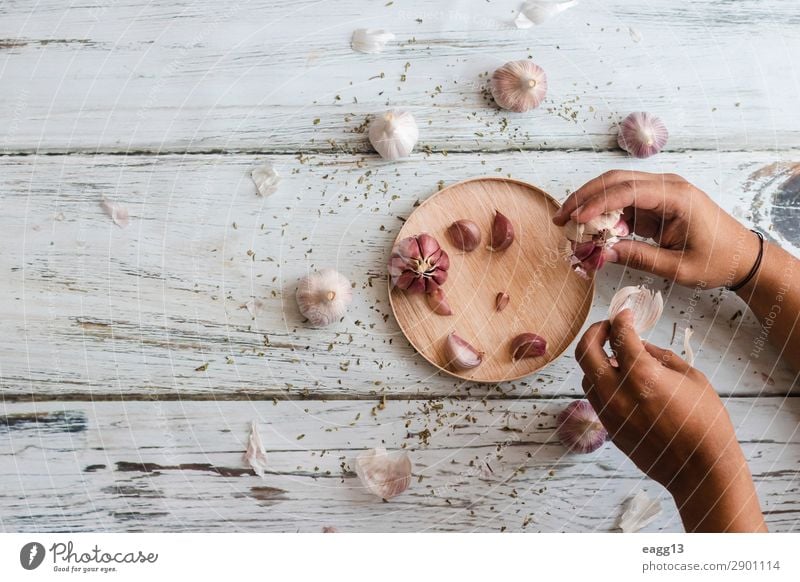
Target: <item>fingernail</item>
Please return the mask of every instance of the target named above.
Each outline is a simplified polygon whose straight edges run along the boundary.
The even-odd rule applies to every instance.
[[[607,261],[616,263],[619,259],[619,255],[617,251],[610,247],[605,249],[605,257]]]

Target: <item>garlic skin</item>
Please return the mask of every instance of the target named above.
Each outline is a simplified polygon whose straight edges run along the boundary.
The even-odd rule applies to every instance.
[[[369,29],[361,28],[354,30],[351,40],[351,47],[354,51],[367,54],[376,54],[383,51],[387,43],[395,39],[395,34],[382,29]]]
[[[669,135],[667,128],[661,119],[646,112],[635,112],[630,114],[620,123],[617,141],[620,148],[638,158],[647,158],[660,152],[667,142]]]
[[[515,20],[515,25],[520,29],[527,29],[533,26],[542,24],[554,16],[578,4],[577,0],[560,1],[552,0],[529,0],[524,2],[520,9],[520,13]]]
[[[694,351],[691,345],[691,339],[694,333],[693,328],[687,326],[684,330],[683,346],[685,354],[685,360],[690,366],[694,366],[694,362],[695,358]]]
[[[656,499],[651,499],[644,491],[640,490],[628,501],[626,509],[621,516],[617,526],[624,533],[630,533],[637,532],[651,523],[662,513],[660,500]]]
[[[426,295],[426,301],[433,312],[439,315],[446,316],[452,315],[452,310],[441,288],[436,288],[435,290],[427,294]]]
[[[113,223],[121,228],[126,228],[129,223],[129,213],[126,208],[110,202],[104,198],[100,200],[100,205],[104,212],[111,218]]]
[[[446,282],[450,263],[449,257],[434,237],[425,232],[415,236],[404,238],[393,247],[388,266],[391,286],[396,287],[410,293],[431,293]]]
[[[350,281],[345,277],[333,269],[327,268],[307,276],[300,281],[296,294],[298,307],[302,315],[307,318],[311,325],[315,327],[323,327],[335,322],[342,318],[346,312],[347,306],[351,303],[353,295]]]
[[[608,439],[608,433],[590,403],[586,400],[578,400],[570,403],[558,416],[556,433],[562,444],[572,452],[582,454],[590,453],[600,448]]]
[[[497,312],[501,312],[506,308],[510,300],[510,296],[505,292],[498,292],[495,298],[495,308]]]
[[[250,432],[247,449],[243,457],[244,462],[253,469],[256,474],[263,478],[267,469],[267,456],[258,429],[256,421],[252,421],[250,427]]]
[[[547,76],[542,68],[529,60],[509,61],[494,72],[490,81],[490,89],[493,97],[498,106],[504,109],[520,113],[533,109],[539,106],[545,98],[547,93]]]
[[[395,160],[407,157],[411,152],[419,139],[419,130],[413,115],[408,111],[391,110],[374,118],[370,123],[368,133],[369,141],[382,158],[389,160]]]
[[[543,356],[546,352],[546,339],[534,333],[527,332],[518,335],[512,339],[511,348],[512,360],[515,361],[525,358],[533,358]]]
[[[507,217],[498,211],[495,211],[495,216],[492,225],[489,250],[495,252],[505,250],[511,245],[515,238],[515,233],[513,225]]]
[[[476,223],[470,220],[463,219],[454,222],[448,227],[447,232],[448,238],[455,247],[465,252],[470,252],[476,249],[480,245],[481,239],[481,233],[480,229]]]
[[[362,484],[368,491],[382,499],[387,500],[404,492],[410,486],[412,469],[411,462],[406,452],[389,455],[383,447],[360,452],[354,463],[356,473]]]
[[[482,363],[483,353],[479,351],[454,332],[451,332],[446,339],[445,348],[445,354],[448,366],[458,371],[463,371],[475,368]]]
[[[271,195],[277,191],[281,179],[278,173],[271,164],[267,163],[255,168],[251,172],[251,177],[256,186],[258,196],[266,197]]]
[[[610,322],[621,312],[626,309],[630,309],[634,316],[634,328],[637,333],[641,334],[655,326],[663,312],[663,299],[659,290],[655,292],[644,286],[629,286],[619,289],[612,298],[609,307],[608,313]]]

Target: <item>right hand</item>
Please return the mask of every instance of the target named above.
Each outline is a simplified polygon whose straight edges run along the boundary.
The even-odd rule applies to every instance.
[[[571,219],[582,224],[606,211],[622,209],[624,217],[635,234],[655,241],[655,245],[640,241],[621,240],[612,247],[609,260],[673,280],[682,285],[710,288],[734,285],[745,278],[758,256],[759,244],[756,236],[721,208],[705,193],[678,175],[614,170],[593,179],[569,196],[552,220],[556,225],[563,226]]]

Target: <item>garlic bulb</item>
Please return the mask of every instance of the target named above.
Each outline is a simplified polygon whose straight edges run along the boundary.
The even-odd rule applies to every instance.
[[[264,477],[267,467],[267,456],[258,430],[257,423],[254,421],[251,423],[247,449],[244,455],[244,460],[254,471],[259,477]]]
[[[389,455],[385,449],[377,448],[360,453],[355,461],[355,470],[362,484],[368,491],[382,499],[387,500],[402,493],[410,486],[412,469],[411,461],[405,452]]]
[[[662,513],[660,500],[649,498],[644,491],[639,490],[628,502],[627,506],[620,518],[618,526],[624,533],[630,533],[638,531],[645,527],[656,519]]]
[[[493,98],[501,108],[517,112],[524,112],[539,106],[546,96],[547,90],[547,78],[543,69],[528,59],[508,62],[494,72],[490,81],[490,87]]]
[[[447,336],[445,343],[445,356],[447,360],[447,366],[458,371],[463,371],[475,368],[482,363],[483,354],[462,338],[453,332]]]
[[[578,4],[577,0],[560,1],[550,0],[529,0],[524,2],[520,9],[520,13],[514,22],[518,29],[527,29],[534,25],[542,24],[552,17]]]
[[[608,433],[590,403],[586,400],[578,400],[570,403],[558,416],[556,432],[562,444],[575,453],[590,453],[601,447],[608,439]]]
[[[327,268],[307,276],[300,281],[296,294],[297,304],[302,315],[308,319],[311,325],[319,327],[326,326],[340,319],[345,313],[347,307],[352,300],[352,287],[350,281],[335,270]]]
[[[112,219],[112,222],[121,228],[126,228],[129,223],[129,214],[126,208],[110,202],[104,198],[100,202],[101,207],[106,214]]]
[[[351,48],[357,52],[369,54],[374,54],[382,52],[387,43],[395,39],[395,34],[382,29],[366,29],[362,28],[354,30],[351,40]]]
[[[280,176],[271,164],[267,163],[255,168],[251,172],[251,177],[256,186],[258,195],[265,197],[271,195],[277,191],[280,180]]]
[[[667,128],[661,119],[646,112],[635,112],[630,114],[621,122],[617,141],[620,148],[638,158],[647,158],[660,152],[667,142],[669,135]]]
[[[446,282],[450,262],[448,254],[441,248],[437,240],[426,232],[415,236],[404,238],[393,247],[388,267],[391,285],[410,293],[431,293]]]
[[[373,147],[384,159],[394,160],[406,157],[410,154],[418,140],[419,132],[415,119],[411,113],[404,111],[393,110],[376,117],[370,122],[368,136]]]
[[[602,236],[606,238],[626,236],[630,233],[629,228],[626,222],[622,217],[622,210],[614,210],[602,214],[584,223],[580,223],[570,220],[562,227],[565,237],[572,241],[579,242],[585,242],[593,240],[597,236]]]
[[[617,291],[611,300],[608,313],[611,321],[621,312],[626,309],[633,311],[635,331],[640,334],[654,327],[661,317],[663,310],[663,301],[660,291],[655,292],[641,285],[639,286],[626,286]]]

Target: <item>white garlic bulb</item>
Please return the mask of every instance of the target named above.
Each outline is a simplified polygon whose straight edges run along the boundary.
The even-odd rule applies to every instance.
[[[624,287],[617,291],[611,300],[609,308],[609,320],[613,320],[619,313],[626,309],[633,311],[635,331],[640,334],[655,326],[663,313],[663,301],[660,291],[655,292],[641,285]]]
[[[369,54],[374,54],[382,52],[386,44],[395,39],[395,34],[382,29],[368,29],[362,28],[354,30],[351,40],[351,47],[354,51]]]
[[[333,269],[328,268],[309,275],[300,281],[296,294],[296,299],[300,312],[315,327],[327,326],[343,317],[349,304],[352,300],[352,289],[350,281],[345,277]]]
[[[385,159],[394,160],[406,157],[410,154],[417,142],[419,135],[419,131],[415,120],[412,114],[406,111],[392,110],[374,118],[369,124],[369,140],[376,151]]]
[[[547,90],[547,76],[542,68],[529,60],[510,61],[494,71],[490,82],[490,87],[493,98],[501,108],[517,112],[524,112],[539,106],[546,96]]]
[[[387,500],[402,493],[410,486],[412,469],[411,462],[406,452],[390,455],[383,447],[361,452],[355,460],[355,470],[362,484],[368,491],[381,498]]]

